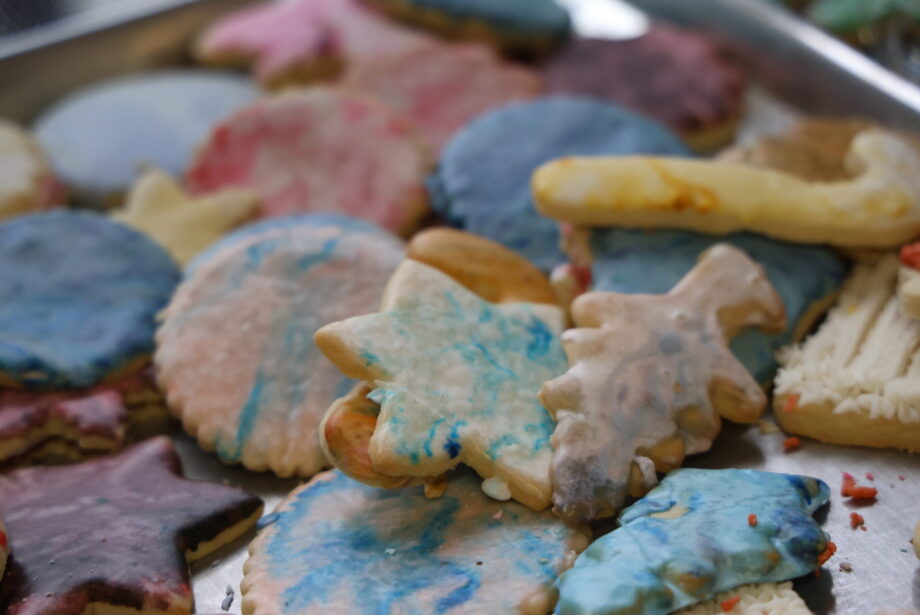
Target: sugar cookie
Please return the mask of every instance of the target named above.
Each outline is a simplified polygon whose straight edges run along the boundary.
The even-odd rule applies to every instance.
[[[898,280],[897,293],[901,310],[903,314],[915,319],[920,319],[920,242],[902,246],[900,253],[900,264],[898,272]]]
[[[44,154],[33,137],[24,130],[12,122],[0,121],[0,220],[36,211],[59,203],[63,198],[63,192],[53,175]]]
[[[814,615],[793,587],[791,581],[781,583],[768,583],[742,586],[716,594],[713,599],[675,612],[675,615],[723,615],[727,613],[734,615]],[[730,603],[732,608],[725,609]]]

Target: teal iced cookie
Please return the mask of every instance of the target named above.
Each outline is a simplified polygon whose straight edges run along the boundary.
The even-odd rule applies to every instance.
[[[764,268],[772,285],[777,289],[786,308],[788,327],[783,334],[774,335],[755,330],[744,331],[732,340],[731,349],[760,383],[771,381],[777,367],[774,353],[782,346],[802,337],[821,312],[820,307],[827,304],[843,283],[848,270],[845,262],[830,248],[788,243],[753,234],[741,233],[719,236],[704,235],[691,232],[665,230],[649,231],[608,228],[591,231],[590,247],[593,256],[592,275],[593,281],[592,290],[613,292],[662,294],[667,292],[695,265],[700,254],[716,243],[725,242],[740,248]]]
[[[713,597],[716,593],[752,583],[785,581],[810,573],[823,563],[821,557],[828,547],[828,539],[811,515],[828,501],[829,487],[817,478],[746,470],[715,470],[681,469],[671,472],[654,490],[619,515],[620,528],[596,540],[557,581],[560,593],[557,615],[662,615]]]
[[[24,216],[0,226],[0,297],[4,298],[0,305],[0,384],[40,389],[93,386],[121,368],[150,355],[154,348],[155,315],[166,305],[179,278],[179,268],[166,251],[143,234],[98,214],[61,211]]]
[[[547,613],[552,609],[554,579],[586,545],[588,539],[581,529],[570,528],[548,511],[535,512],[513,502],[497,502],[482,494],[476,477],[467,473],[452,475],[442,498],[427,499],[421,487],[390,491],[366,486],[335,471],[322,473],[293,492],[262,522],[262,529],[250,547],[242,588],[244,613],[282,615],[344,614],[357,615],[512,613]]]
[[[690,154],[678,137],[656,122],[617,106],[587,98],[569,97],[548,97],[529,102],[511,105],[480,116],[454,137],[445,148],[437,169],[428,182],[432,207],[452,225],[500,243],[526,257],[546,272],[566,260],[559,247],[560,235],[556,222],[537,213],[531,196],[530,179],[537,167],[553,159],[575,155],[620,155],[639,154],[685,156]]]
[[[199,70],[172,70],[122,78],[90,86],[62,99],[41,115],[34,127],[37,138],[49,157],[52,168],[59,179],[85,199],[106,198],[125,191],[144,167],[157,167],[174,176],[181,175],[197,147],[204,139],[214,124],[256,98],[258,91],[248,79],[222,72]]]

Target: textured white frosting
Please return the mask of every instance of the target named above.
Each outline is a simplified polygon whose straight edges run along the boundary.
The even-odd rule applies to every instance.
[[[790,581],[778,584],[771,583],[745,586],[719,594],[712,600],[678,611],[674,615],[726,615],[721,606],[721,602],[736,596],[740,597],[740,602],[731,610],[727,612],[733,615],[762,615],[766,613],[773,615],[808,615],[812,614],[798,594],[793,589]]]

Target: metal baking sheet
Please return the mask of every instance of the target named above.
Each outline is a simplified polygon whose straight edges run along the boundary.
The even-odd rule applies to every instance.
[[[823,524],[840,549],[819,576],[802,579],[795,584],[814,612],[822,614],[871,615],[884,608],[920,612],[920,567],[909,542],[915,524],[920,518],[920,457],[897,452],[824,445],[806,439],[800,451],[783,453],[781,433],[764,434],[755,426],[726,425],[710,453],[691,458],[686,465],[715,468],[738,467],[807,474],[824,479],[832,488],[832,502]],[[653,13],[709,30],[732,43],[748,59],[759,82],[748,91],[746,117],[739,129],[739,141],[783,129],[802,111],[858,114],[915,131],[920,127],[920,90],[823,34],[756,0],[633,0]],[[95,80],[146,68],[185,62],[189,36],[216,14],[243,4],[245,0],[121,0],[122,19],[112,14],[58,24],[39,39],[0,42],[0,80],[9,85],[0,96],[0,115],[26,121],[55,97]],[[188,477],[235,484],[263,496],[268,513],[299,483],[224,465],[183,433],[174,434]],[[235,595],[228,613],[240,614],[239,586],[250,535],[193,565],[193,586],[198,613],[220,613],[229,586]],[[565,4],[580,11],[579,26],[593,35],[630,36],[645,22],[634,13],[624,13],[618,0],[564,0]],[[849,529],[850,508],[837,494],[843,470],[860,477],[873,472],[880,496],[874,505],[860,508],[868,531]],[[850,574],[838,569],[843,560],[853,565]]]

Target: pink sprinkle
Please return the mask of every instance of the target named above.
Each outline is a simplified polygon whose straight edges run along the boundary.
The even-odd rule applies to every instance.
[[[503,515],[503,511],[501,510],[500,510],[491,517],[496,520],[500,520],[501,519]]]
[[[866,474],[866,478],[871,481],[874,481],[874,474],[870,472],[867,472]]]
[[[898,475],[898,479],[902,481],[906,480],[905,479],[905,476],[903,475]]]

